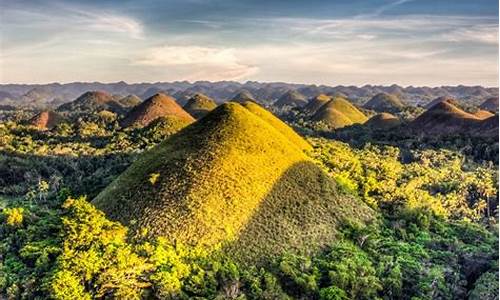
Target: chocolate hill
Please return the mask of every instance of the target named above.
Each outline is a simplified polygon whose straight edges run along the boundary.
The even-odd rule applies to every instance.
[[[361,201],[339,193],[333,180],[304,154],[303,150],[310,150],[311,146],[284,123],[256,104],[229,102],[221,105],[203,118],[182,130],[143,155],[92,201],[109,216],[129,226],[133,233],[143,232],[148,236],[162,236],[173,242],[201,246],[211,249],[221,243],[224,251],[236,260],[247,263],[266,263],[284,252],[303,253],[325,247],[335,240],[338,226],[344,218],[369,219],[373,212]]]
[[[119,99],[106,92],[100,91],[91,91],[85,93],[80,96],[75,100],[71,102],[60,105],[57,109],[58,112],[97,112],[103,110],[107,110],[116,113],[120,114],[125,112],[126,110],[122,104],[118,102]]]
[[[428,109],[434,106],[439,103],[443,102],[447,102],[453,105],[458,107],[458,103],[454,98],[447,96],[442,96],[437,98],[436,98],[426,105],[425,106],[426,109]]]
[[[316,122],[321,122],[332,128],[336,129],[355,124],[363,123],[367,120],[366,116],[347,100],[341,97],[336,97],[331,100],[325,104],[313,115],[312,120]]]
[[[179,106],[175,100],[175,99],[165,94],[159,93],[152,96],[133,108],[125,117],[121,122],[122,127],[136,126],[140,127],[148,125],[152,121],[159,117],[162,117],[172,115],[176,116],[187,121],[194,121],[193,117]]]
[[[499,98],[497,97],[492,97],[490,98],[489,98],[480,105],[480,108],[486,110],[496,112],[499,110]]]
[[[398,97],[392,94],[384,93],[379,93],[371,98],[364,106],[364,108],[372,110],[379,112],[386,112],[395,113],[401,111],[404,106],[405,106]]]
[[[309,100],[309,102],[303,107],[302,111],[307,115],[312,115],[316,113],[321,107],[327,103],[332,99],[330,96],[324,94],[320,94],[315,97]]]
[[[376,129],[388,129],[393,128],[398,126],[402,123],[401,122],[399,118],[389,113],[380,113],[370,118],[365,124],[366,127]]]
[[[250,101],[257,102],[254,96],[247,90],[243,89],[233,96],[230,101],[240,103],[244,103],[248,101]]]
[[[273,104],[275,107],[282,108],[287,106],[290,107],[302,107],[306,105],[307,101],[306,97],[299,92],[295,90],[290,90],[285,93]]]
[[[36,127],[40,129],[52,129],[64,120],[62,116],[57,113],[53,111],[42,111],[36,115],[28,121],[29,124]]]
[[[438,135],[445,134],[450,134],[470,132],[474,128],[479,125],[481,119],[471,114],[464,111],[452,104],[446,101],[443,101],[438,103],[423,113],[413,121],[410,123],[410,127],[414,130],[419,132]]]
[[[215,101],[209,97],[200,93],[198,93],[191,97],[183,108],[186,111],[196,119],[198,119],[204,116],[212,110],[218,106]]]

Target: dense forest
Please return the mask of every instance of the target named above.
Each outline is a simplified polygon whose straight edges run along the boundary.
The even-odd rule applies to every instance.
[[[240,106],[223,105],[196,122],[160,117],[144,126],[122,126],[123,115],[128,111],[75,111],[62,113],[63,118],[53,126],[41,129],[29,121],[38,111],[30,109],[4,110],[0,127],[0,298],[15,299],[360,299],[498,299],[498,137],[459,133],[438,137],[430,135],[414,135],[406,126],[426,110],[421,107],[406,108],[393,113],[403,122],[395,130],[368,127],[357,122],[337,129],[322,121],[316,122],[298,107],[268,107],[305,139],[305,156],[335,183],[335,191],[326,190],[322,193],[338,193],[339,198],[362,202],[370,216],[363,219],[346,213],[335,223],[334,238],[325,247],[295,251],[294,247],[267,260],[251,263],[231,255],[225,242],[209,247],[181,243],[136,230],[133,219],[128,227],[108,216],[91,201],[146,153],[153,153],[166,145],[197,147],[213,124],[219,122],[221,135],[231,133],[241,120],[248,122],[241,134],[250,136],[249,141],[265,138],[255,128],[269,128],[268,123],[296,144],[303,142],[288,132],[289,127],[264,111],[245,104],[252,114],[249,118]],[[151,172],[144,187],[162,184],[164,174]],[[271,153],[262,143],[237,147],[252,147],[263,153]],[[369,118],[378,112],[365,108],[358,109]],[[198,133],[201,141],[187,140]],[[241,162],[258,158],[240,157]],[[219,138],[230,143],[232,136]],[[226,153],[213,148],[221,157]]]

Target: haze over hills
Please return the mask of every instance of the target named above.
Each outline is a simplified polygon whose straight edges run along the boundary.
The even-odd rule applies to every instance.
[[[188,99],[198,92],[202,93],[214,99],[218,104],[230,100],[241,90],[246,90],[257,100],[265,104],[270,104],[278,99],[289,90],[296,90],[307,98],[313,98],[320,94],[342,94],[356,103],[362,104],[379,93],[398,93],[400,99],[409,105],[424,105],[436,98],[441,96],[452,97],[466,103],[477,105],[492,97],[498,97],[498,88],[489,88],[474,86],[469,87],[461,86],[427,87],[401,87],[396,85],[388,86],[380,86],[366,85],[361,87],[351,86],[337,86],[315,85],[280,83],[249,82],[243,83],[228,81],[213,82],[201,81],[191,83],[186,81],[177,82],[142,83],[128,84],[124,82],[110,83],[85,83],[79,82],[63,84],[56,83],[40,85],[20,84],[0,84],[0,104],[10,104],[41,107],[51,106],[53,101],[58,104],[71,101],[88,91],[104,91],[110,94],[124,97],[130,94],[140,95],[141,99],[146,99],[159,92],[168,93],[178,100],[181,105],[185,105]]]
[[[326,245],[335,239],[335,229],[342,218],[349,217],[363,220],[370,217],[371,213],[367,206],[359,201],[337,193],[335,183],[302,152],[312,147],[280,120],[254,103],[241,104],[230,102],[220,106],[200,120],[143,155],[115,181],[93,200],[94,204],[105,211],[108,216],[130,226],[134,231],[145,230],[149,236],[163,236],[172,241],[210,247],[222,242],[229,253],[239,261],[252,263],[269,262],[271,258],[288,251],[302,253]]]

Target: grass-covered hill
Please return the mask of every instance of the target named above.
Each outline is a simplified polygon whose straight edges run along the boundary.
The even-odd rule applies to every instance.
[[[312,147],[290,128],[270,113],[254,103],[241,104],[230,102],[220,106],[199,121],[187,127],[150,151],[145,153],[109,186],[93,200],[94,204],[105,212],[111,218],[127,225],[137,234],[143,233],[149,236],[162,236],[171,241],[194,245],[213,247],[220,243],[224,244],[224,249],[243,262],[255,262],[266,261],[286,251],[299,252],[312,251],[328,244],[335,239],[337,227],[344,218],[365,219],[370,217],[372,211],[359,200],[340,194],[331,178],[320,170],[304,152]]]
[[[484,119],[483,120],[491,117],[495,115],[492,112],[485,110],[480,109],[475,112],[474,111],[474,116],[475,116],[480,119]]]
[[[76,112],[91,113],[106,110],[116,113],[122,113],[126,111],[125,107],[119,102],[119,98],[115,97],[107,92],[99,91],[90,91],[85,93],[80,96],[75,100],[71,102],[60,105],[57,109],[58,112],[65,112],[72,113]]]
[[[230,101],[234,102],[243,103],[247,101],[252,101],[257,102],[257,101],[253,95],[248,90],[244,89],[242,89],[232,97]]]
[[[135,106],[140,104],[142,101],[139,97],[133,94],[131,94],[117,100],[118,103],[127,108],[131,108]]]
[[[481,119],[470,113],[464,111],[448,101],[441,101],[433,106],[415,119],[415,120],[410,123],[410,127],[415,131],[430,134],[450,134],[470,131],[474,128],[478,126],[481,121]]]
[[[53,128],[63,121],[64,119],[61,115],[56,112],[47,110],[46,110],[39,113],[32,118],[28,121],[28,124],[36,127],[40,129],[51,129]]]
[[[405,105],[396,95],[385,93],[379,93],[371,98],[366,104],[365,102],[364,108],[372,110],[379,112],[386,112],[395,113],[401,111]]]
[[[287,106],[290,107],[302,107],[306,105],[307,101],[306,97],[299,92],[295,90],[290,90],[285,93],[273,104],[275,107],[282,108]]]
[[[380,113],[370,118],[365,124],[367,127],[377,129],[388,129],[393,128],[400,125],[401,123],[400,119],[397,117],[389,113]]]
[[[196,119],[198,119],[204,116],[212,110],[218,106],[215,101],[209,97],[200,93],[198,93],[191,97],[183,108],[186,111]]]
[[[316,122],[321,122],[332,128],[338,129],[347,126],[354,124],[363,123],[367,120],[367,117],[346,99],[341,97],[334,97],[334,98],[319,108],[315,114],[313,115],[312,120]]]
[[[124,118],[121,122],[121,127],[137,126],[139,127],[148,125],[152,121],[160,117],[172,115],[186,120],[187,121],[194,121],[193,117],[177,104],[175,99],[165,94],[159,93],[152,96],[133,108]]]
[[[499,110],[499,98],[497,97],[491,97],[484,101],[480,106],[480,108],[485,110],[498,112],[497,111]]]
[[[310,116],[316,113],[320,108],[331,100],[331,97],[327,95],[323,94],[320,94],[309,100],[309,102],[304,106],[302,110],[306,115],[310,115]]]
[[[426,109],[429,109],[436,105],[442,102],[447,102],[456,106],[458,106],[458,102],[453,98],[448,96],[443,96],[436,98],[427,104],[425,106]]]

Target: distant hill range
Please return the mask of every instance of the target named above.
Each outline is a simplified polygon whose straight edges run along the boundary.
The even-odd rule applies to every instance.
[[[252,100],[266,105],[270,105],[275,102],[280,106],[286,104],[287,99],[277,102],[284,95],[296,92],[289,98],[292,103],[296,102],[296,95],[302,95],[308,100],[321,94],[334,95],[341,95],[360,105],[365,103],[378,94],[383,93],[393,95],[407,105],[424,107],[433,100],[439,97],[450,97],[469,105],[477,106],[491,98],[496,98],[498,104],[498,88],[489,88],[478,86],[462,86],[422,87],[403,87],[396,85],[389,86],[367,85],[359,87],[355,86],[337,86],[294,84],[276,82],[268,83],[249,81],[245,83],[226,81],[215,82],[199,81],[191,83],[186,81],[179,81],[175,82],[141,83],[130,84],[123,82],[110,83],[86,82],[77,82],[64,84],[56,83],[38,85],[30,84],[0,84],[0,105],[11,105],[33,107],[49,107],[56,108],[58,105],[72,101],[87,91],[102,91],[120,98],[133,94],[144,100],[160,92],[172,95],[183,107],[191,97],[197,93],[201,93],[213,99],[219,104],[233,99],[239,101],[248,100],[247,97],[235,97],[239,94],[246,96],[251,95]]]

